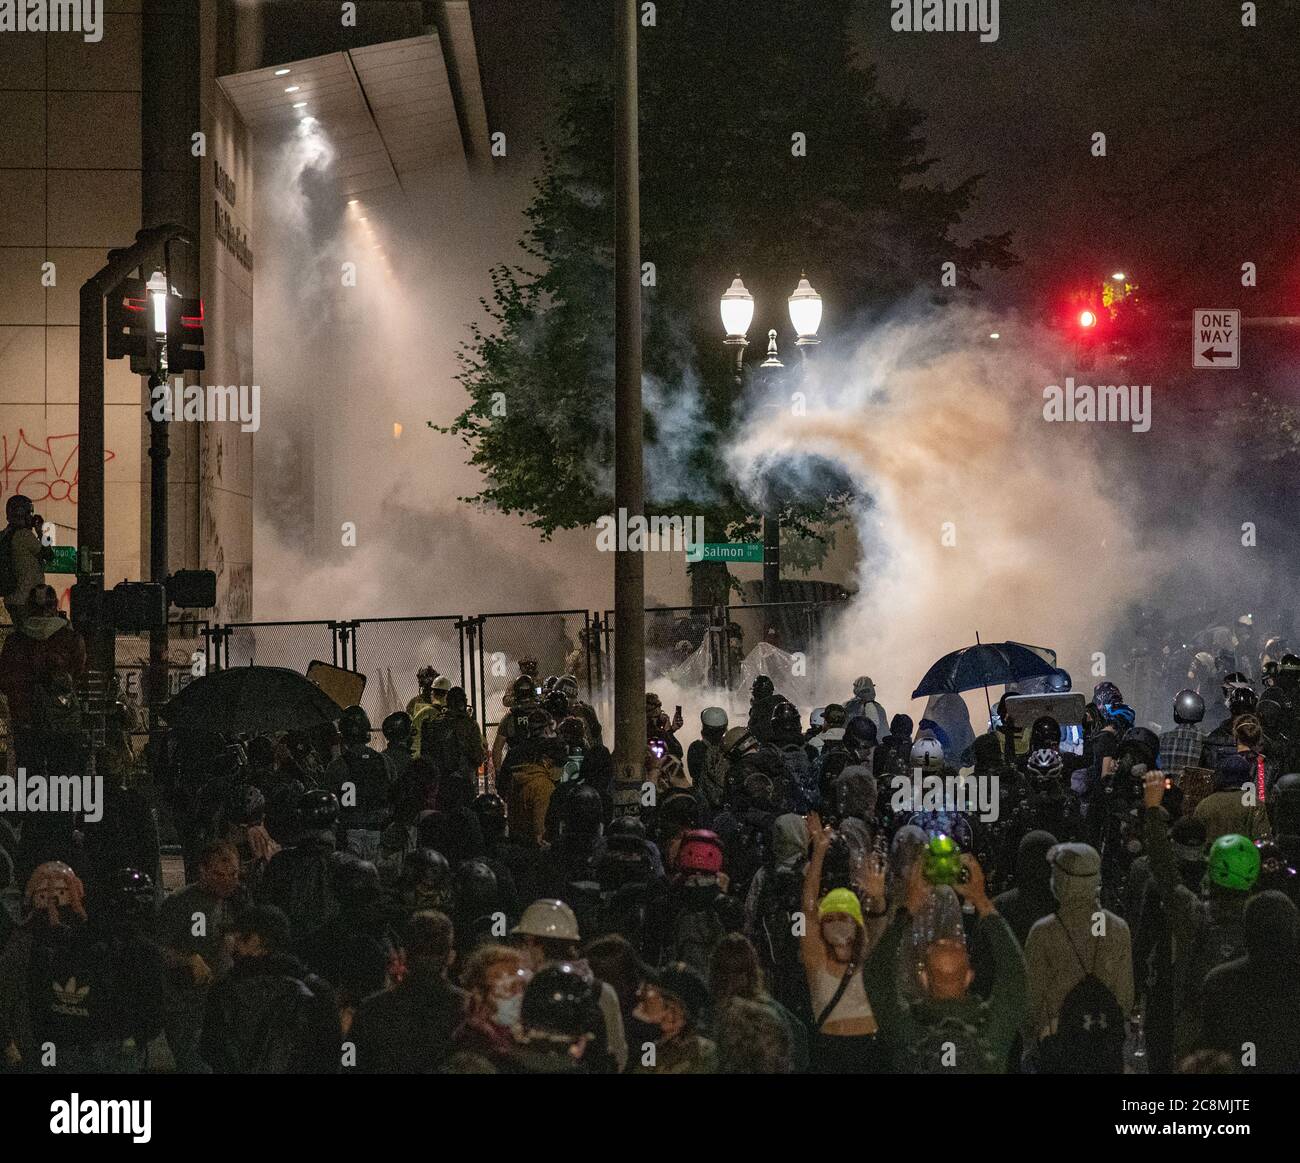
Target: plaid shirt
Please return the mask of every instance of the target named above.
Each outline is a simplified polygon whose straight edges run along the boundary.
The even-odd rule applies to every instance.
[[[1200,766],[1205,739],[1205,735],[1196,724],[1182,724],[1160,735],[1159,767],[1166,772],[1178,772],[1189,766]]]

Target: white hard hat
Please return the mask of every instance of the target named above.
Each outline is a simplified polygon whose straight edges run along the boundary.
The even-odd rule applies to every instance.
[[[704,709],[701,715],[701,722],[704,727],[713,729],[726,728],[728,724],[728,716],[726,711],[720,707],[712,706]]]
[[[577,919],[571,908],[560,899],[541,899],[529,904],[511,933],[547,939],[576,942],[580,940]]]
[[[434,690],[445,691],[450,690],[453,684],[449,678],[445,675],[441,675],[434,680],[432,685]]]
[[[937,769],[942,767],[944,763],[944,755],[942,746],[936,737],[925,733],[913,744],[910,754],[911,765],[915,768],[930,769]]]

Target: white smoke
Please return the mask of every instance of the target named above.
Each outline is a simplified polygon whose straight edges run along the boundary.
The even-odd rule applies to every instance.
[[[811,364],[801,384],[807,403],[758,410],[728,453],[731,470],[751,492],[759,493],[761,467],[773,459],[812,453],[832,459],[852,475],[863,498],[853,514],[862,550],[855,598],[837,625],[819,694],[822,701],[846,699],[855,675],[870,674],[886,709],[918,714],[923,704],[909,706],[912,688],[938,656],[976,641],[1016,640],[1051,647],[1085,689],[1094,652],[1102,651],[1111,617],[1150,583],[1159,555],[1143,547],[1095,452],[1088,424],[1044,422],[1042,389],[1059,380],[1048,338],[1031,334],[1019,341],[985,339],[997,325],[972,309],[950,308],[874,325],[845,357]],[[981,691],[966,696],[977,732],[987,716]]]

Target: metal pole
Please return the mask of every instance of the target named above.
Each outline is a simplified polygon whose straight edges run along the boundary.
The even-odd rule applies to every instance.
[[[639,170],[636,0],[616,0],[617,26],[616,110],[615,395],[615,508],[630,517],[644,513],[644,491],[642,453],[641,328],[639,221]],[[618,549],[614,562],[615,642],[614,659],[615,779],[627,783],[642,781],[646,749],[645,700],[644,558],[641,553]]]

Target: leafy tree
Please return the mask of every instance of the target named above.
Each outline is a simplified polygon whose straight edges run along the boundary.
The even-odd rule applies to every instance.
[[[647,508],[658,513],[705,513],[708,535],[752,536],[762,511],[777,508],[806,568],[818,562],[806,543],[822,544],[852,496],[848,480],[831,465],[796,475],[766,465],[759,497],[745,496],[727,475],[722,454],[743,416],[753,384],[736,384],[734,349],[723,346],[717,300],[738,270],[757,301],[749,355],[762,357],[769,326],[788,337],[783,357],[794,371],[785,301],[803,270],[825,298],[824,345],[833,348],[836,328],[926,287],[938,292],[941,263],[954,262],[965,287],[980,268],[1013,266],[1007,233],[958,242],[953,233],[975,197],[978,176],[950,185],[930,179],[921,112],[878,91],[873,71],[857,63],[846,29],[851,0],[741,2],[664,0],[639,38],[642,261],[655,267],[643,294]],[[614,109],[610,20],[592,28],[590,2],[568,8],[563,24],[570,39],[560,114],[548,140],[521,244],[527,261],[493,269],[489,327],[476,324],[461,356],[469,406],[445,429],[462,437],[485,482],[471,501],[520,515],[545,538],[556,529],[585,526],[613,510]]]

